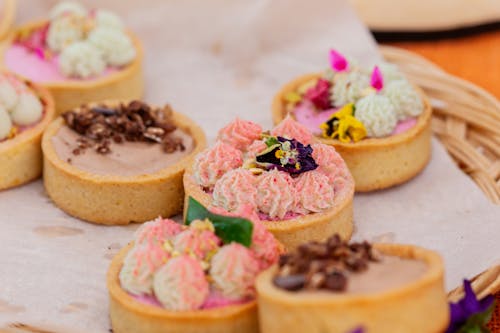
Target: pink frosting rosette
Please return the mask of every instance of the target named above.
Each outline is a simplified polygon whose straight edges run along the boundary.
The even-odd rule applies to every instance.
[[[209,254],[215,252],[219,248],[221,241],[212,230],[203,230],[192,227],[178,234],[173,241],[173,246],[175,250],[183,254],[193,255],[200,260],[206,259]]]
[[[334,189],[329,183],[328,177],[322,173],[317,171],[311,171],[299,175],[295,180],[296,195],[297,193],[295,211],[300,214],[304,214],[320,212],[328,209],[332,207],[334,203]]]
[[[349,172],[345,163],[340,155],[336,152],[335,148],[324,144],[317,143],[310,145],[313,149],[312,155],[318,165],[317,171],[322,173],[328,177],[330,186],[333,186],[336,192],[340,191],[344,187],[346,182],[349,177]]]
[[[260,140],[255,140],[257,141],[252,142],[247,148],[245,156],[246,159],[253,159],[257,156],[256,155],[264,151],[267,147],[267,146],[264,141]]]
[[[230,145],[240,150],[244,150],[254,141],[260,138],[262,131],[261,126],[255,123],[250,121],[242,120],[240,118],[236,118],[235,120],[220,130],[218,134],[218,140]]]
[[[279,171],[276,169],[261,174],[257,183],[257,208],[263,213],[269,216],[271,219],[276,218],[282,219],[288,212],[293,210],[295,198],[295,190],[293,178],[288,173]]]
[[[254,285],[255,279],[260,270],[258,261],[250,250],[244,246],[238,243],[231,243],[222,247],[213,257],[211,262],[210,275],[216,288],[228,299],[240,299],[254,296],[255,292]]]
[[[243,162],[242,152],[234,147],[223,142],[219,141],[212,147],[197,155],[194,165],[194,175],[195,179],[199,185],[205,188],[211,189],[215,184],[224,174],[230,170],[240,167]]]
[[[284,137],[290,139],[294,139],[306,145],[311,143],[313,140],[313,136],[311,132],[303,125],[293,119],[289,115],[283,120],[271,131],[271,135]]]
[[[228,172],[218,180],[214,187],[212,204],[223,208],[228,211],[233,211],[244,205],[248,205],[252,207],[256,207],[256,202],[257,190],[255,186],[257,178],[250,170],[239,168]]]
[[[141,245],[143,244],[149,246],[153,245],[162,244],[167,240],[171,239],[183,230],[183,226],[175,221],[168,219],[157,218],[157,219],[145,223],[138,228],[135,234],[136,245]]]
[[[155,296],[166,309],[178,311],[198,310],[205,302],[209,294],[209,284],[207,280],[203,269],[198,261],[187,255],[183,255],[171,259],[157,272],[154,278],[154,288]]]

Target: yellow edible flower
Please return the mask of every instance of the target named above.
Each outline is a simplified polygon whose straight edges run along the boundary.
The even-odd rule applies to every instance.
[[[290,92],[287,92],[284,97],[284,100],[288,103],[296,104],[301,101],[302,98],[301,95],[294,91]]]
[[[359,120],[354,117],[354,103],[349,103],[333,114],[331,116],[326,122],[320,125],[320,127],[323,131],[323,136],[327,138],[337,139],[344,143],[352,142],[357,142],[363,139],[367,135],[365,126]]]

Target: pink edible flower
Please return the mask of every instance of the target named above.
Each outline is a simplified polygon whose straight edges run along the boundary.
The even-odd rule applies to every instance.
[[[377,90],[377,92],[383,89],[383,77],[381,72],[378,66],[375,66],[372,73],[371,78],[371,83],[370,81],[371,86]]]
[[[330,51],[330,63],[331,67],[334,71],[339,72],[344,71],[348,69],[348,62],[346,58],[341,54],[332,48]]]
[[[316,85],[308,90],[305,95],[305,98],[311,101],[315,106],[317,108],[321,110],[325,110],[331,108],[329,89],[330,91],[330,82],[323,79],[319,79]]]

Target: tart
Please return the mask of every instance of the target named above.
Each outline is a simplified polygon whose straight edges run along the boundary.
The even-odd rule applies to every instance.
[[[54,7],[46,20],[29,23],[17,28],[9,37],[2,47],[3,66],[13,72],[46,87],[54,97],[57,114],[89,102],[95,102],[111,99],[137,99],[142,97],[144,88],[142,70],[143,52],[141,44],[137,37],[125,29],[123,22],[112,12],[102,9],[89,10],[74,2],[62,2]]]
[[[140,101],[122,103],[109,101],[103,103],[89,104],[67,112],[50,124],[43,136],[42,145],[44,157],[44,185],[49,196],[57,206],[69,214],[87,221],[102,224],[127,224],[131,222],[143,222],[160,215],[168,217],[182,212],[183,198],[182,177],[185,169],[192,161],[193,157],[206,146],[204,132],[191,120],[185,116],[171,110],[168,105],[162,108],[150,106]]]
[[[16,9],[16,0],[3,0],[0,4],[0,40],[3,40],[7,36],[12,25],[15,19]]]
[[[338,233],[345,239],[349,239],[353,231],[353,212],[352,203],[354,188],[352,177],[342,159],[333,147],[314,141],[312,134],[303,126],[288,117],[281,123],[269,132],[264,132],[259,125],[249,121],[237,119],[220,130],[217,141],[214,146],[207,149],[197,156],[194,163],[184,174],[184,184],[186,199],[191,196],[206,206],[222,208],[229,212],[237,210],[246,205],[255,211],[262,222],[286,248],[292,248],[307,240],[321,240],[333,233]]]
[[[449,310],[443,280],[444,269],[440,256],[432,251],[410,245],[380,244],[371,245],[367,243],[346,244],[337,236],[332,236],[327,242],[303,244],[294,252],[280,257],[279,263],[260,275],[257,280],[259,320],[261,333],[274,332],[321,332],[340,333],[359,332],[382,333],[440,333],[446,330],[449,320]]]
[[[415,177],[427,164],[431,155],[431,121],[432,109],[429,101],[421,89],[412,85],[394,64],[383,63],[375,66],[371,74],[369,70],[350,63],[341,55],[332,49],[331,54],[331,68],[322,74],[311,74],[302,76],[286,84],[274,98],[272,106],[273,122],[278,123],[289,115],[311,130],[322,143],[333,146],[345,160],[354,178],[357,191],[362,192],[378,190],[401,184]]]
[[[49,91],[29,81],[24,80],[14,74],[7,72],[0,72],[0,190],[17,186],[38,178],[42,173],[42,156],[41,143],[42,133],[54,116],[54,103]]]
[[[171,220],[158,219],[144,224],[136,233],[135,241],[126,247],[113,259],[107,275],[107,282],[110,298],[110,315],[113,331],[117,333],[165,333],[174,332],[195,333],[199,332],[252,333],[258,331],[258,324],[254,283],[257,274],[276,262],[282,250],[281,246],[267,230],[257,221],[211,213],[193,200],[197,207],[194,220],[187,220],[189,226],[178,224]]]

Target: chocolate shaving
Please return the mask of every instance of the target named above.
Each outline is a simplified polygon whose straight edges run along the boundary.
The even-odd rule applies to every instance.
[[[160,144],[165,153],[173,153],[177,151],[184,151],[185,147],[182,138],[171,135],[177,128],[173,122],[171,109],[168,105],[162,108],[153,108],[140,101],[133,101],[128,104],[121,104],[116,107],[101,105],[91,107],[84,105],[77,111],[66,111],[62,116],[67,126],[82,136],[77,141],[77,146],[73,151],[73,155],[78,155],[90,148],[101,154],[107,154],[111,152],[111,143],[120,144],[125,141],[134,142],[146,142]]]
[[[367,270],[370,262],[380,261],[380,257],[368,242],[356,243],[349,244],[341,239],[338,235],[334,235],[324,242],[320,243],[315,241],[300,245],[295,252],[289,253],[281,256],[278,263],[279,267],[278,273],[272,281],[278,287],[290,291],[295,291],[303,289],[317,290],[322,289],[332,291],[342,291],[346,290],[348,283],[348,277],[350,274],[359,273]]]

